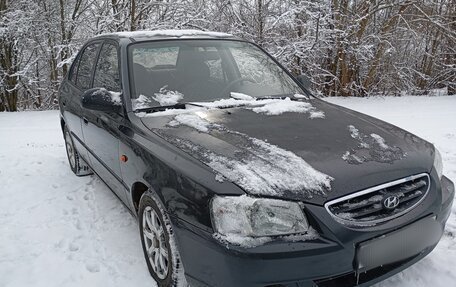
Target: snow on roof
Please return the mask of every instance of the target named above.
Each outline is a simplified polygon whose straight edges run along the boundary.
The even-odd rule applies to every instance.
[[[103,34],[98,36],[112,35],[116,35],[120,37],[142,38],[151,37],[184,37],[197,36],[220,37],[232,37],[233,35],[226,33],[211,31],[206,31],[187,29],[181,30],[148,30],[125,32],[119,32]]]

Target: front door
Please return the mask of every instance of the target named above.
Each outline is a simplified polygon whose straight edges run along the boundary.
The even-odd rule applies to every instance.
[[[96,111],[83,109],[83,121],[82,126],[84,137],[84,141],[88,148],[91,165],[94,170],[118,196],[122,200],[126,202],[126,187],[123,182],[120,167],[119,142],[119,128],[124,119],[123,114],[123,108],[120,113]],[[104,88],[113,93],[121,93],[121,88],[119,72],[118,50],[115,43],[105,42],[102,46],[96,64],[93,79],[93,88]]]

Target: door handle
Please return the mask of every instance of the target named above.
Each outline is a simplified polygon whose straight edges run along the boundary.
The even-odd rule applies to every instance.
[[[88,121],[89,122],[87,118],[83,117],[83,121],[85,125],[88,125]]]
[[[63,85],[62,89],[63,87],[63,90],[64,93],[69,93],[69,91],[70,91],[68,86],[67,85]]]
[[[101,121],[102,124],[110,124],[110,120],[107,116],[103,115],[101,115],[98,119],[97,117],[97,122]]]

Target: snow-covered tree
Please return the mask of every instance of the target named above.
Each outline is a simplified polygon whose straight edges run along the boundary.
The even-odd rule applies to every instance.
[[[446,89],[449,94],[456,94],[456,0],[154,0],[0,0],[0,111],[35,108],[44,109],[56,107],[56,96],[58,85],[81,45],[96,34],[119,31],[163,29],[189,29],[214,30],[231,33],[241,38],[253,41],[268,51],[295,74],[306,74],[311,80],[316,92],[324,96],[364,96],[372,94],[426,94],[435,89]]]

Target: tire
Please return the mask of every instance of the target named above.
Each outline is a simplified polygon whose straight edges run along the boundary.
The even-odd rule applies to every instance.
[[[157,283],[158,287],[188,287],[185,277],[183,268],[174,235],[171,223],[167,214],[160,201],[153,195],[145,194],[141,197],[138,216],[141,240],[145,258],[150,274]]]
[[[82,176],[89,175],[93,173],[88,165],[80,156],[74,145],[74,143],[72,139],[69,131],[67,127],[65,125],[64,130],[64,137],[67,156],[69,163],[70,167],[74,174],[78,176]]]

